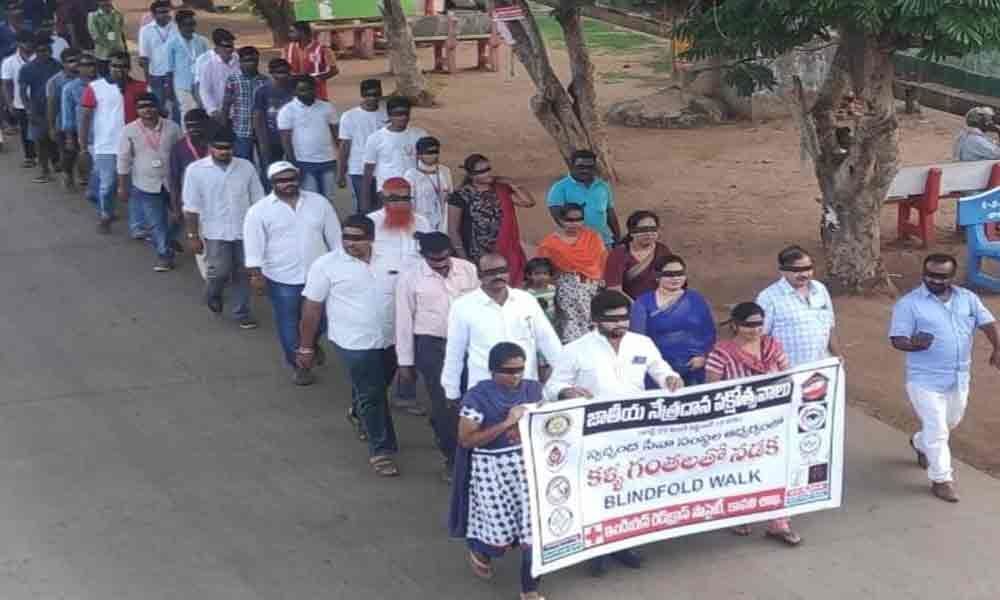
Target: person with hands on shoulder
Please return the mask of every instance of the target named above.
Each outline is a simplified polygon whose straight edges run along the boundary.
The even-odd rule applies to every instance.
[[[597,399],[644,392],[647,375],[660,388],[675,391],[683,387],[683,380],[661,356],[655,344],[648,337],[629,331],[629,299],[621,292],[603,289],[591,301],[591,316],[596,328],[565,346],[561,355],[554,363],[552,373],[544,388],[544,397],[549,401],[579,398]],[[628,549],[613,553],[609,556],[630,568],[639,569],[643,560],[636,550]],[[593,577],[602,577],[608,570],[608,555],[589,560],[588,569]]]
[[[502,557],[509,548],[521,546],[521,600],[545,600],[537,591],[541,580],[531,577],[532,556],[532,523],[527,481],[518,423],[527,410],[526,404],[540,402],[542,393],[541,384],[525,376],[527,354],[523,348],[512,342],[501,342],[490,348],[488,361],[491,378],[478,383],[467,392],[461,402],[458,435],[459,450],[456,454],[455,475],[449,514],[449,529],[452,537],[465,540],[468,550],[467,558],[474,575],[487,581],[495,575],[493,560]]]
[[[919,465],[926,469],[931,483],[930,491],[937,498],[952,503],[960,501],[955,489],[949,441],[950,431],[959,425],[967,406],[974,335],[977,329],[985,334],[992,346],[989,363],[1000,370],[1000,338],[994,317],[975,293],[954,283],[957,267],[956,258],[946,254],[931,254],[924,258],[922,284],[898,300],[893,309],[889,332],[892,347],[906,353],[906,391],[922,427],[910,440]]]

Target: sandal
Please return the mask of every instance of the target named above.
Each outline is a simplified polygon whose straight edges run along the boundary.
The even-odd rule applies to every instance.
[[[49,175],[42,174],[32,180],[33,184],[34,183],[42,184],[51,182],[52,180]]]
[[[391,457],[386,455],[382,455],[370,458],[370,465],[378,476],[383,477],[395,477],[400,475],[400,472],[397,466]]]
[[[521,600],[545,600],[545,597],[541,595],[537,592],[531,592],[527,593],[521,593],[520,596]]]
[[[750,525],[742,525],[731,528],[731,532],[735,535],[745,537],[750,536],[752,532]]]
[[[492,579],[495,573],[491,563],[488,559],[484,560],[474,552],[470,550],[468,553],[468,559],[471,567],[474,574],[481,579],[488,580]],[[522,598],[524,598],[524,594],[522,594]]]
[[[781,542],[789,546],[798,546],[802,541],[802,537],[790,528],[781,530],[768,530],[765,532],[765,536]]]
[[[354,432],[360,441],[367,441],[368,437],[366,432],[363,430],[361,420],[355,413],[353,407],[348,409],[346,417]]]

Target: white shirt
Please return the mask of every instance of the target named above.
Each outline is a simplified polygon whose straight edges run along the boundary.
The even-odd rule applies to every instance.
[[[309,271],[303,293],[304,297],[315,302],[325,302],[329,339],[340,348],[351,350],[368,350],[389,348],[394,342],[394,288],[398,277],[379,255],[373,251],[370,263],[354,258],[342,250],[337,250],[321,257],[315,261]]]
[[[4,59],[0,68],[0,79],[13,82],[13,106],[16,110],[25,108],[19,85],[19,73],[22,67],[33,59],[33,55],[26,60],[22,58],[19,51],[15,50],[13,54]]]
[[[454,191],[450,169],[443,165],[438,165],[435,173],[428,173],[421,171],[419,167],[408,169],[403,176],[410,184],[412,192],[415,212],[425,217],[428,221],[432,230],[447,233],[447,209],[445,205],[445,200],[450,193]]]
[[[199,214],[200,233],[203,239],[230,241],[241,240],[243,236],[243,224],[249,207],[265,195],[255,168],[249,161],[234,157],[226,167],[219,166],[210,155],[189,164],[185,172],[182,189],[182,203],[184,212]]]
[[[348,175],[364,175],[364,154],[367,140],[372,134],[385,126],[388,120],[384,104],[380,104],[379,108],[374,111],[368,111],[358,106],[347,111],[341,115],[338,136],[340,140],[347,140],[351,142],[348,159]]]
[[[210,115],[222,109],[226,81],[230,74],[239,73],[239,63],[237,53],[233,53],[228,63],[223,62],[217,51],[210,50],[200,55],[196,60],[194,66],[194,82],[198,84],[198,93],[205,111]]]
[[[366,141],[364,159],[365,164],[375,164],[376,191],[381,191],[384,181],[393,177],[402,177],[407,170],[417,166],[416,150],[415,146],[417,140],[428,135],[426,131],[420,128],[410,127],[401,132],[390,131],[387,127],[383,127],[372,134]]]
[[[61,36],[53,34],[51,37],[50,48],[53,59],[61,63],[61,55],[64,50],[70,47],[70,43]]]
[[[341,226],[332,205],[322,195],[301,189],[294,209],[288,204],[272,193],[250,207],[246,214],[243,231],[245,262],[246,268],[260,268],[264,276],[279,283],[290,285],[300,285],[305,283],[308,271],[313,262],[321,256],[341,247]]]
[[[277,126],[279,131],[290,130],[292,135],[291,143],[297,161],[313,163],[322,163],[336,160],[334,141],[330,127],[338,124],[337,111],[331,103],[317,99],[310,105],[305,105],[297,98],[293,98],[280,109],[277,116]]]
[[[765,310],[764,333],[775,337],[781,344],[788,357],[791,367],[830,357],[829,342],[835,323],[832,299],[823,283],[811,280],[808,298],[803,298],[783,277],[759,293],[755,301]]]
[[[418,242],[414,237],[414,232],[427,232],[431,231],[428,221],[419,214],[414,214],[414,222],[410,231],[388,230],[385,226],[386,213],[384,207],[367,215],[375,223],[374,249],[394,265],[395,270],[400,271],[414,260],[420,259]]]
[[[646,336],[628,331],[621,341],[617,352],[608,340],[595,329],[565,346],[559,359],[553,363],[553,371],[544,388],[544,395],[547,401],[557,400],[559,392],[569,387],[580,387],[589,390],[597,400],[645,391],[645,378],[647,374],[662,388],[666,388],[666,378],[679,376],[662,357],[654,342]]]
[[[503,305],[498,304],[480,288],[455,300],[449,314],[445,359],[440,382],[448,399],[456,399],[461,397],[460,380],[463,367],[468,366],[468,388],[491,377],[488,365],[489,352],[497,343],[506,341],[518,344],[526,352],[525,378],[537,380],[537,354],[539,349],[549,363],[556,362],[562,350],[562,344],[544,312],[531,293],[509,287],[507,298]]]
[[[93,154],[98,155],[117,155],[120,149],[122,133],[125,127],[124,106],[124,98],[118,85],[110,82],[105,78],[98,78],[88,84],[93,92],[97,105],[93,110],[91,138],[93,143]]]
[[[161,27],[154,20],[143,25],[138,31],[138,55],[149,60],[149,76],[165,76],[169,71],[165,47],[170,38],[177,30],[175,22],[171,20],[166,27]]]

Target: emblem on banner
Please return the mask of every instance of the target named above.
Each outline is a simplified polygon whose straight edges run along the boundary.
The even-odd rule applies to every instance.
[[[799,426],[800,432],[809,432],[818,431],[824,429],[827,421],[827,410],[825,404],[809,404],[799,409]]]
[[[590,547],[603,544],[605,541],[603,529],[603,524],[599,523],[598,524],[585,527],[584,532],[585,547]]]
[[[557,440],[548,443],[545,447],[545,459],[547,468],[552,472],[557,472],[566,464],[569,454],[569,447],[567,443],[561,440]]]
[[[568,532],[573,522],[573,515],[571,511],[564,507],[558,507],[549,515],[548,522],[548,527],[550,532],[553,536],[560,537]]]
[[[557,476],[550,481],[546,488],[546,497],[549,503],[553,505],[560,505],[566,502],[569,498],[571,494],[571,485],[569,480],[563,476]]]
[[[802,398],[804,402],[813,402],[825,400],[828,392],[829,382],[829,378],[820,373],[815,373],[802,384]]]
[[[799,448],[802,458],[807,459],[814,457],[819,451],[822,445],[822,439],[819,434],[813,433],[808,433],[799,440]]]
[[[572,424],[570,417],[566,414],[560,413],[547,418],[544,423],[544,431],[551,437],[561,437],[568,432]]]

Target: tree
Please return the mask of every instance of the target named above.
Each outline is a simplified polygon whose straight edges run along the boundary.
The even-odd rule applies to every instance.
[[[726,66],[725,80],[747,94],[759,87],[774,87],[777,81],[767,61],[820,40],[836,47],[832,64],[811,107],[798,87],[798,100],[804,147],[811,155],[822,198],[823,217],[821,222],[829,281],[840,291],[862,291],[886,280],[880,253],[880,211],[888,189],[898,169],[898,125],[893,91],[894,71],[893,55],[900,50],[917,48],[925,58],[963,55],[980,48],[1000,45],[1000,0],[694,0],[678,31],[692,42],[688,58],[720,58]],[[849,90],[864,104],[864,114],[854,122],[852,136],[838,130],[835,113]]]
[[[581,7],[588,0],[561,0],[554,14],[563,31],[570,60],[571,80],[569,86],[564,86],[554,71],[541,34],[531,10],[523,0],[497,0],[497,6],[521,6],[525,13],[525,19],[506,23],[515,42],[514,52],[529,74],[536,88],[536,92],[531,101],[531,107],[537,119],[554,140],[567,163],[572,152],[577,149],[591,149],[597,156],[600,170],[605,177],[613,181],[617,179],[607,143],[604,115],[600,112],[594,81],[594,68],[582,29]]]
[[[284,48],[289,42],[288,35],[293,19],[292,9],[290,0],[251,0],[250,4],[252,11],[263,19],[271,31],[274,48]]]
[[[386,37],[389,44],[390,62],[396,78],[396,88],[394,95],[406,97],[416,106],[433,106],[435,98],[419,65],[413,33],[399,0],[385,0],[383,10]]]

